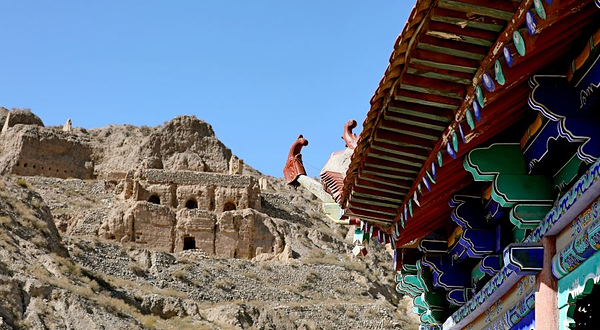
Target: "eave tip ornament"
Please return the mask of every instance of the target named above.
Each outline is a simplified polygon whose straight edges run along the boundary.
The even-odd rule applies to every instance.
[[[342,138],[345,142],[347,148],[351,149],[355,149],[357,147],[358,137],[354,132],[353,134],[353,129],[357,127],[357,123],[356,120],[349,120],[344,126],[344,133],[342,137]]]
[[[301,151],[302,147],[307,146],[309,141],[301,135],[299,135],[295,142],[291,146],[285,166],[283,170],[285,180],[288,185],[295,187],[299,186],[298,179],[301,175],[306,175],[305,169],[303,165]]]

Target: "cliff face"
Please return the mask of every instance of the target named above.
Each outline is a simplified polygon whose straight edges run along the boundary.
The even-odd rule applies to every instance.
[[[418,322],[409,316],[410,302],[397,296],[394,290],[390,256],[381,246],[372,245],[366,259],[358,260],[350,257],[352,230],[329,223],[320,210],[320,205],[307,191],[290,189],[279,179],[264,176],[246,165],[242,173],[254,176],[227,175],[230,163],[243,166],[215,136],[210,125],[193,117],[182,116],[156,128],[125,126],[112,126],[91,130],[76,128],[66,132],[61,128],[27,124],[15,124],[2,134],[0,169],[5,173],[0,180],[0,329],[233,329],[319,329],[323,328],[414,329]],[[90,177],[66,176],[40,171],[44,159],[33,156],[42,142],[18,149],[19,143],[35,136],[42,140],[70,141],[90,153],[65,150],[65,155],[78,159],[88,157],[82,166],[92,170]],[[20,172],[24,153],[32,155],[27,168],[35,161],[37,172]]]
[[[207,123],[192,116],[179,116],[161,126],[153,128],[127,125],[114,125],[90,130],[76,128],[66,131],[61,127],[44,127],[40,119],[32,113],[15,110],[8,112],[1,107],[0,119],[4,118],[5,128],[1,134],[2,141],[0,145],[0,168],[4,174],[88,179],[93,178],[104,178],[116,173],[123,173],[138,168],[150,169],[185,170],[221,173],[227,173],[232,155],[231,150],[217,139],[211,126]],[[7,115],[14,112],[21,115]]]

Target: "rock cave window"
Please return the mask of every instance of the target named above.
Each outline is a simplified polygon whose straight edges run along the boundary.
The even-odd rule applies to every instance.
[[[149,204],[150,203],[156,204],[160,204],[160,197],[158,195],[154,194],[148,199]]]
[[[227,211],[236,210],[236,204],[233,202],[231,201],[227,201],[224,206],[223,211]]]
[[[183,250],[187,250],[196,249],[196,245],[195,238],[193,237],[184,237],[183,242],[184,243]]]
[[[196,200],[192,198],[188,200],[187,200],[185,204],[185,207],[188,209],[196,209],[198,208],[198,204]]]

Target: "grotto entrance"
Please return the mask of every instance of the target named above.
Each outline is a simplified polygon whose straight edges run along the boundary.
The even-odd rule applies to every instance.
[[[184,243],[183,250],[187,250],[196,249],[196,245],[195,238],[193,237],[184,237],[183,242]]]

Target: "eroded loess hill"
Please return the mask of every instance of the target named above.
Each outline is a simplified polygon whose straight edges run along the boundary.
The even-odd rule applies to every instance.
[[[15,134],[3,141],[15,141],[27,131],[49,137],[63,136],[89,148],[94,174],[88,179],[51,177],[43,172],[25,176],[7,171],[0,183],[0,329],[347,329],[415,329],[416,319],[406,310],[411,303],[394,292],[390,255],[380,246],[372,245],[366,259],[351,258],[351,235],[349,229],[326,222],[319,205],[307,191],[290,189],[279,179],[265,176],[238,161],[216,138],[209,125],[192,117],[179,117],[157,128],[117,126],[87,131],[76,128],[69,132],[57,128],[18,124],[1,134]],[[158,183],[148,179],[147,173],[176,178],[200,177],[189,170],[218,175],[197,184]],[[123,236],[102,235],[108,223],[115,223],[115,213],[131,211],[133,221],[124,221]],[[172,245],[159,249],[149,243],[152,232],[170,229]],[[259,187],[248,189],[226,183],[230,172],[237,182],[260,182]],[[195,239],[196,249],[178,248],[178,235]],[[164,214],[172,225],[166,227],[154,220],[156,214]],[[137,231],[128,225],[146,224],[147,231]],[[4,154],[0,164],[17,164]],[[243,166],[243,174],[249,174],[254,179],[241,179],[242,171],[234,166]],[[160,199],[159,205],[148,201],[154,194]],[[190,197],[196,202],[194,210],[188,209]],[[230,210],[228,200],[238,208]],[[140,210],[150,210],[146,218]]]

